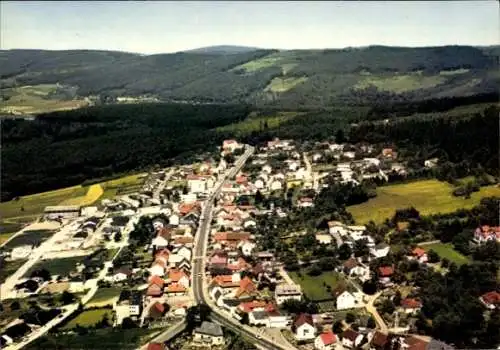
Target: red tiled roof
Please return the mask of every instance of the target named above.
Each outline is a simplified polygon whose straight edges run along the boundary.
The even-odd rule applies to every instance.
[[[165,350],[165,345],[162,343],[149,343],[147,349],[148,350]]]
[[[406,309],[417,309],[422,307],[422,303],[417,299],[413,298],[406,298],[401,301],[401,306]]]
[[[247,276],[241,280],[239,284],[239,287],[235,294],[237,298],[244,294],[245,293],[251,293],[255,292],[257,288],[250,278]]]
[[[197,209],[199,208],[199,204],[198,202],[195,202],[191,203],[182,203],[180,204],[178,209],[181,215],[185,215],[192,211],[192,210]]]
[[[405,342],[408,346],[407,350],[426,350],[428,344],[429,343],[421,339],[417,338],[413,336],[410,336],[405,339]]]
[[[165,309],[164,305],[158,302],[155,302],[152,306],[152,308],[156,309],[158,312],[162,313],[166,310]]]
[[[311,315],[306,313],[302,313],[295,319],[294,324],[295,328],[297,328],[307,323],[308,324],[313,325],[313,320]]]
[[[427,253],[426,252],[425,250],[419,247],[416,247],[412,252],[412,254],[418,257],[420,257]]]
[[[376,331],[372,339],[371,343],[374,345],[378,347],[384,347],[388,340],[388,335],[380,332],[378,331]]]
[[[500,293],[496,291],[492,291],[482,295],[481,298],[485,303],[493,305],[497,305],[500,304]]]
[[[147,295],[150,296],[161,296],[163,292],[163,288],[156,284],[150,284],[147,290]]]
[[[168,278],[173,282],[178,282],[183,276],[187,277],[187,275],[183,271],[176,269],[172,269],[169,271]]]
[[[256,308],[266,308],[267,304],[265,301],[261,301],[253,300],[255,301],[240,303],[239,308],[244,312],[248,313],[252,311]]]
[[[354,342],[358,336],[359,334],[353,330],[349,328],[350,329],[344,330],[342,334],[342,338],[346,338]]]
[[[186,291],[186,288],[183,286],[177,283],[171,283],[167,288],[167,293],[171,293],[182,292]]]
[[[336,341],[336,335],[331,331],[327,331],[329,332],[323,333],[320,336],[322,342],[325,346],[328,345],[334,344]]]
[[[165,282],[161,277],[157,276],[152,276],[151,278],[150,276],[149,283],[151,285],[157,285],[161,288],[163,288]]]
[[[391,266],[382,266],[384,267],[379,267],[379,275],[382,277],[388,277],[392,276],[394,272],[394,268]]]

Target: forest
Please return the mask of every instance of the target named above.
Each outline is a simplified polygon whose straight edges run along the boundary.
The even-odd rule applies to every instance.
[[[147,169],[156,164],[167,165],[175,160],[185,160],[200,151],[206,151],[220,144],[223,139],[234,137],[234,132],[215,130],[219,127],[240,122],[248,118],[251,111],[264,115],[271,110],[244,104],[204,104],[158,103],[150,104],[97,106],[77,110],[42,114],[33,121],[8,119],[2,121],[2,201],[19,196],[79,184],[90,179],[109,177],[116,174]],[[437,106],[436,118],[396,118],[389,124],[373,122],[352,123],[364,119],[371,110],[367,107],[332,106],[329,110],[318,110],[305,112],[282,122],[276,127],[270,128],[263,122],[263,128],[241,136],[241,141],[254,144],[277,137],[304,141],[333,139],[339,130],[345,130],[350,142],[364,142],[394,144],[410,158],[410,162],[420,164],[426,159],[436,156],[441,158],[440,179],[450,179],[466,176],[479,166],[487,172],[496,173],[498,162],[498,107],[483,108],[481,113],[472,112],[461,118],[455,118],[436,102],[421,101],[426,106]],[[398,106],[403,110],[420,110],[424,109],[413,102],[410,107]],[[452,106],[461,102],[453,101]],[[471,103],[470,98],[463,103]],[[480,102],[484,97],[478,96]]]
[[[2,120],[2,200],[7,200],[14,197],[82,183],[86,180],[109,176],[114,174],[148,168],[156,164],[164,166],[172,162],[173,158],[192,157],[198,152],[208,151],[212,147],[218,146],[225,137],[223,133],[214,132],[216,127],[241,120],[249,114],[249,106],[243,105],[144,104],[146,105],[123,105],[95,107],[63,112],[56,112],[39,116],[35,121],[17,120]]]

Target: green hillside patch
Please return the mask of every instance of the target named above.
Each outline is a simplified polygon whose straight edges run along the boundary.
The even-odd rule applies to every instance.
[[[445,82],[446,78],[438,75],[432,76],[428,76],[417,74],[408,74],[404,75],[397,75],[388,77],[384,76],[366,76],[353,86],[355,90],[363,90],[372,86],[373,86],[380,90],[397,93],[401,93],[421,89],[426,89],[434,87]]]
[[[58,91],[65,88],[56,84],[39,84],[12,88],[0,89],[0,94],[3,98],[0,102],[0,112],[18,114],[35,114],[59,110],[66,110],[78,108],[88,105],[88,103],[82,100],[78,100],[70,98],[66,99],[56,95]]]
[[[293,88],[298,85],[307,81],[309,79],[306,77],[277,77],[272,79],[272,80],[269,84],[265,89],[264,91],[279,92],[285,92]]]
[[[452,244],[440,243],[434,243],[436,244],[422,245],[422,248],[426,251],[433,250],[439,255],[441,259],[445,258],[452,262],[456,263],[458,265],[462,265],[468,263],[469,259],[453,248]]]
[[[233,132],[239,135],[245,135],[250,133],[253,131],[259,131],[267,125],[268,129],[277,128],[280,124],[297,116],[301,114],[297,112],[279,112],[275,115],[269,116],[249,117],[244,120],[240,122],[228,125],[223,126],[216,129],[217,131],[226,132]]]
[[[500,187],[494,185],[482,187],[479,192],[473,192],[470,199],[452,196],[453,186],[445,182],[441,182],[437,180],[423,180],[404,184],[377,187],[377,196],[364,203],[348,207],[348,211],[353,215],[356,223],[365,224],[372,220],[376,223],[380,224],[386,219],[394,216],[396,209],[401,209],[413,206],[423,215],[428,215],[442,213],[450,213],[462,208],[467,209],[471,208],[479,204],[480,200],[485,197],[500,196]]]
[[[88,307],[97,307],[95,306],[101,307],[107,305],[113,304],[114,301],[119,297],[121,289],[116,287],[111,287],[109,288],[99,288],[96,293],[93,297],[86,305]]]
[[[469,69],[459,69],[455,70],[450,70],[440,71],[440,73],[438,74],[445,76],[450,76],[464,74],[469,72]]]
[[[243,70],[247,73],[252,73],[266,68],[273,67],[277,66],[284,58],[278,54],[272,54],[267,56],[250,61],[236,67],[229,71],[236,71]]]

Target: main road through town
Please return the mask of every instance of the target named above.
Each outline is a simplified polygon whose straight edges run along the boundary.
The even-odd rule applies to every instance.
[[[277,344],[275,340],[268,339],[251,328],[242,324],[223,311],[218,309],[209,298],[207,295],[204,284],[206,253],[210,229],[214,200],[219,194],[225,180],[234,177],[254,151],[252,147],[247,146],[245,153],[240,157],[231,169],[227,171],[224,177],[218,181],[212,193],[206,201],[202,212],[200,224],[196,238],[196,242],[193,266],[193,290],[196,303],[201,304],[205,304],[211,308],[211,319],[216,322],[238,334],[242,335],[249,339],[256,345],[264,349],[290,349],[290,347]]]

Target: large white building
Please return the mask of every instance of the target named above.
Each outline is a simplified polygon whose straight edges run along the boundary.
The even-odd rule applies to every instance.
[[[299,285],[295,285],[285,284],[284,285],[280,285],[276,286],[275,293],[275,298],[278,305],[284,304],[283,303],[287,300],[296,300],[300,301],[302,298],[302,294],[301,289]]]

